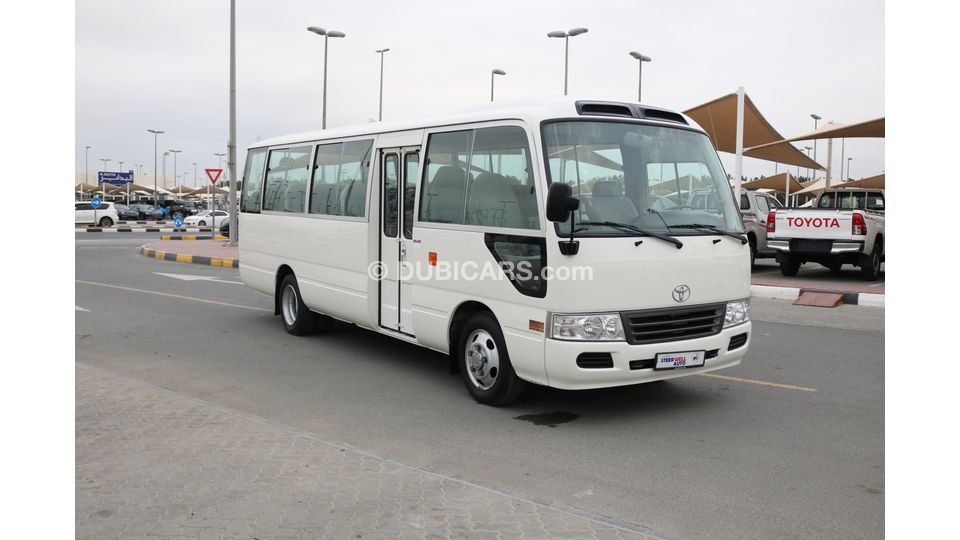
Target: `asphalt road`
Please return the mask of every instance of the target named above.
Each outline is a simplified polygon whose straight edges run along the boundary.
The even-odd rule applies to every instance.
[[[79,235],[76,240],[76,361],[305,430],[385,456],[542,501],[561,504],[648,527],[670,538],[878,538],[884,533],[884,342],[882,309],[848,306],[832,309],[795,307],[784,301],[754,299],[754,339],[742,365],[707,376],[693,376],[670,382],[601,391],[569,392],[535,387],[516,405],[493,409],[470,400],[459,378],[449,375],[442,355],[347,325],[326,334],[299,338],[286,334],[272,311],[272,299],[243,287],[237,270],[164,262],[143,257],[135,249],[158,235],[129,233],[106,236]]]

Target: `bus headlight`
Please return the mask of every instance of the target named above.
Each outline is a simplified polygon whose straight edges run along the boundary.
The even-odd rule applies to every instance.
[[[587,313],[585,314],[554,314],[552,320],[552,334],[553,339],[588,341],[624,341],[624,333],[619,313]]]
[[[738,325],[747,322],[751,320],[751,309],[750,298],[745,300],[733,301],[726,304],[724,323],[724,328]]]

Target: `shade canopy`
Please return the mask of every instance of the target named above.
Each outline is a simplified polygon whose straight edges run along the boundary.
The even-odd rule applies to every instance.
[[[832,187],[841,188],[880,189],[885,189],[885,173],[879,175],[850,181],[833,184]]]
[[[806,183],[802,189],[794,193],[796,195],[811,194],[825,189],[826,185],[826,178],[819,178],[814,181]]]
[[[791,142],[813,140],[850,138],[885,138],[885,117],[855,124],[839,124],[831,122],[825,124],[818,129],[807,134],[780,141],[765,144],[759,147],[751,148],[751,151],[763,150],[780,146],[787,145]]]
[[[91,193],[97,190],[100,186],[84,183],[80,183],[75,186],[75,193]]]
[[[745,156],[791,165],[820,170],[825,169],[801,151],[788,143],[771,150],[757,148],[774,143],[778,143],[784,139],[763,116],[749,97],[745,94],[743,141]],[[737,112],[737,94],[730,94],[682,112],[701,125],[713,142],[717,150],[730,153],[736,153]]]
[[[796,193],[803,189],[803,185],[793,175],[788,172],[784,172],[776,175],[742,183],[741,188],[750,190],[765,189],[785,193],[789,182],[789,192],[791,195]]]

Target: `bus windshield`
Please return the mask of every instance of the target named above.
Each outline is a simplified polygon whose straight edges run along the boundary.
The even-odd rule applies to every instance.
[[[716,234],[711,228],[742,234],[743,227],[728,181],[713,147],[705,134],[685,129],[614,121],[560,121],[545,124],[543,130],[549,182],[567,183],[581,203],[576,216],[578,235],[633,235],[637,233],[611,224],[627,224],[653,232],[675,235]],[[569,234],[570,221],[558,224],[558,233]]]

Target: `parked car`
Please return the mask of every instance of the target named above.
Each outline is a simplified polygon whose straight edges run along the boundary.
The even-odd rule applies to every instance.
[[[189,216],[194,215],[201,211],[196,202],[179,200],[175,201],[172,201],[166,206],[172,216],[180,215],[185,218]]]
[[[75,202],[75,223],[82,224],[94,224],[103,227],[109,227],[115,224],[119,219],[118,213],[114,203],[104,202],[95,210],[90,202]]]
[[[126,221],[130,220],[134,221],[138,220],[139,216],[139,212],[135,209],[129,206],[122,204],[114,204],[117,211],[118,215],[120,221]]]
[[[165,216],[163,212],[154,206],[145,204],[137,204],[130,206],[138,211],[138,220],[162,220]]]
[[[885,210],[884,191],[875,189],[868,190],[842,189],[823,190],[812,208],[792,209],[779,209],[770,213],[767,221],[768,245],[778,251],[777,259],[784,276],[795,276],[803,262],[816,262],[838,273],[844,263],[860,267],[862,279],[873,281],[877,279],[885,254]]]
[[[745,190],[741,192],[740,211],[751,249],[751,268],[756,258],[770,258],[775,257],[776,251],[768,246],[767,239],[767,220],[771,211],[782,208],[782,204],[774,197],[765,193],[751,190]]]
[[[225,220],[229,220],[229,215],[227,212],[220,210],[213,211],[209,210],[205,210],[195,215],[189,216],[184,219],[184,225],[201,226],[205,226],[209,225],[215,228]]]
[[[230,232],[230,218],[224,220],[219,230],[219,234],[223,236],[229,236]],[[238,229],[239,231],[239,226]]]

